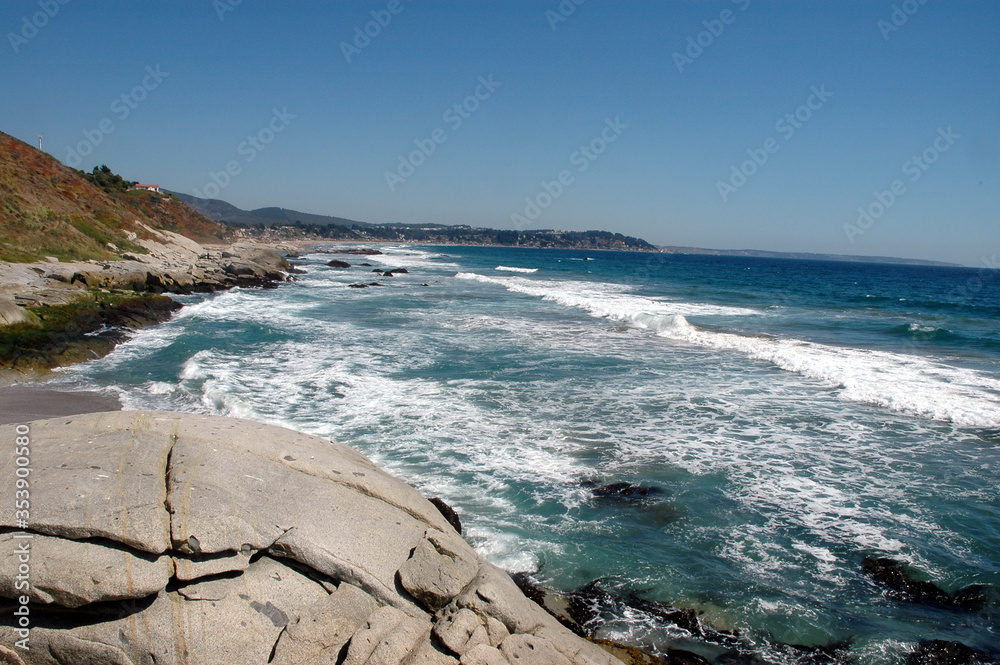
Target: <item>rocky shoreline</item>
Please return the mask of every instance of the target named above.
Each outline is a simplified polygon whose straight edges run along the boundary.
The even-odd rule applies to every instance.
[[[0,438],[29,440],[31,509],[28,524],[18,523],[11,509],[0,511],[0,556],[9,561],[29,542],[30,588],[17,587],[18,567],[0,566],[0,662],[27,665],[78,663],[227,665],[231,663],[394,665],[622,665],[607,649],[577,636],[524,595],[506,573],[485,561],[463,540],[444,511],[346,445],[255,422],[182,413],[133,411],[89,414],[0,427]],[[14,488],[20,469],[12,454],[0,462],[0,487]],[[14,614],[20,608],[29,628]]]
[[[54,259],[30,264],[0,263],[0,385],[39,378],[52,369],[106,355],[133,330],[167,320],[180,305],[164,295],[219,291],[235,287],[271,287],[288,279],[291,268],[286,259],[272,247],[248,243],[210,249],[173,232],[149,230],[156,238],[140,241],[147,254],[123,253],[121,261],[60,262]]]

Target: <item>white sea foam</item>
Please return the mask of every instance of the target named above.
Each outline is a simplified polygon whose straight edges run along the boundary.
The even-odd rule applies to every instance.
[[[534,273],[538,271],[538,268],[529,268],[506,266],[500,265],[495,268],[496,271],[508,272],[523,273]]]
[[[652,331],[664,338],[721,351],[736,352],[819,381],[837,390],[840,398],[886,408],[916,416],[949,422],[962,427],[1000,428],[1000,381],[974,370],[955,367],[927,358],[873,350],[836,347],[794,339],[741,335],[705,330],[690,324],[686,317],[711,314],[734,315],[757,313],[752,310],[691,303],[665,302],[622,293],[609,292],[594,284],[493,277],[458,272],[458,278],[499,285],[512,291],[535,296],[567,306],[583,309],[593,316],[609,319]]]

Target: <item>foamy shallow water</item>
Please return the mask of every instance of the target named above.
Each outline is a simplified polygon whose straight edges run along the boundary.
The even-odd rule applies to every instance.
[[[909,563],[949,590],[974,583],[1000,585],[1000,503],[996,487],[1000,460],[1000,363],[996,333],[1000,307],[981,291],[965,306],[935,277],[933,293],[925,292],[920,271],[731,260],[477,248],[425,249],[401,247],[363,261],[411,270],[370,289],[346,289],[371,268],[327,269],[323,256],[308,257],[301,281],[280,288],[185,297],[186,306],[172,322],[141,332],[104,359],[66,371],[61,380],[82,387],[113,386],[129,408],[164,408],[223,414],[269,422],[349,443],[431,496],[441,496],[461,512],[469,540],[489,559],[510,570],[538,570],[539,579],[568,590],[600,577],[661,602],[700,609],[720,627],[740,629],[745,645],[776,662],[789,662],[779,643],[825,643],[849,639],[856,658],[869,663],[896,663],[920,638],[954,639],[982,649],[997,649],[996,607],[974,614],[894,601],[860,572],[864,556],[889,556]],[[604,634],[657,648],[703,646],[632,611],[608,618]],[[581,482],[634,481],[664,489],[663,496],[643,503],[617,504],[597,501]]]

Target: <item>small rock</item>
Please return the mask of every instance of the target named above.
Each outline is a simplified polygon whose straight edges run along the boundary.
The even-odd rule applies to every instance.
[[[596,487],[591,490],[593,495],[598,498],[619,499],[639,499],[662,494],[662,490],[656,487],[636,485],[626,482],[619,482]],[[590,486],[590,483],[584,483],[584,486]]]
[[[478,565],[466,552],[467,546],[459,536],[429,529],[425,534],[425,538],[417,545],[411,557],[399,568],[399,581],[405,589],[432,611],[440,609],[461,592],[477,573]]]
[[[342,269],[350,268],[351,266],[350,264],[344,261],[334,259],[334,260],[329,261],[326,265],[330,267]]]

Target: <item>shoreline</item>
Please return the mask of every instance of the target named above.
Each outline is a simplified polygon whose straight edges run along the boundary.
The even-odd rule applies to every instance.
[[[157,241],[145,241],[146,254],[123,253],[121,261],[95,261],[16,263],[0,262],[0,386],[42,381],[52,369],[106,356],[132,331],[168,320],[181,305],[164,295],[219,291],[239,287],[272,288],[290,278],[290,263],[279,252],[283,244],[238,243],[226,246],[205,247],[178,234],[160,230]]]

